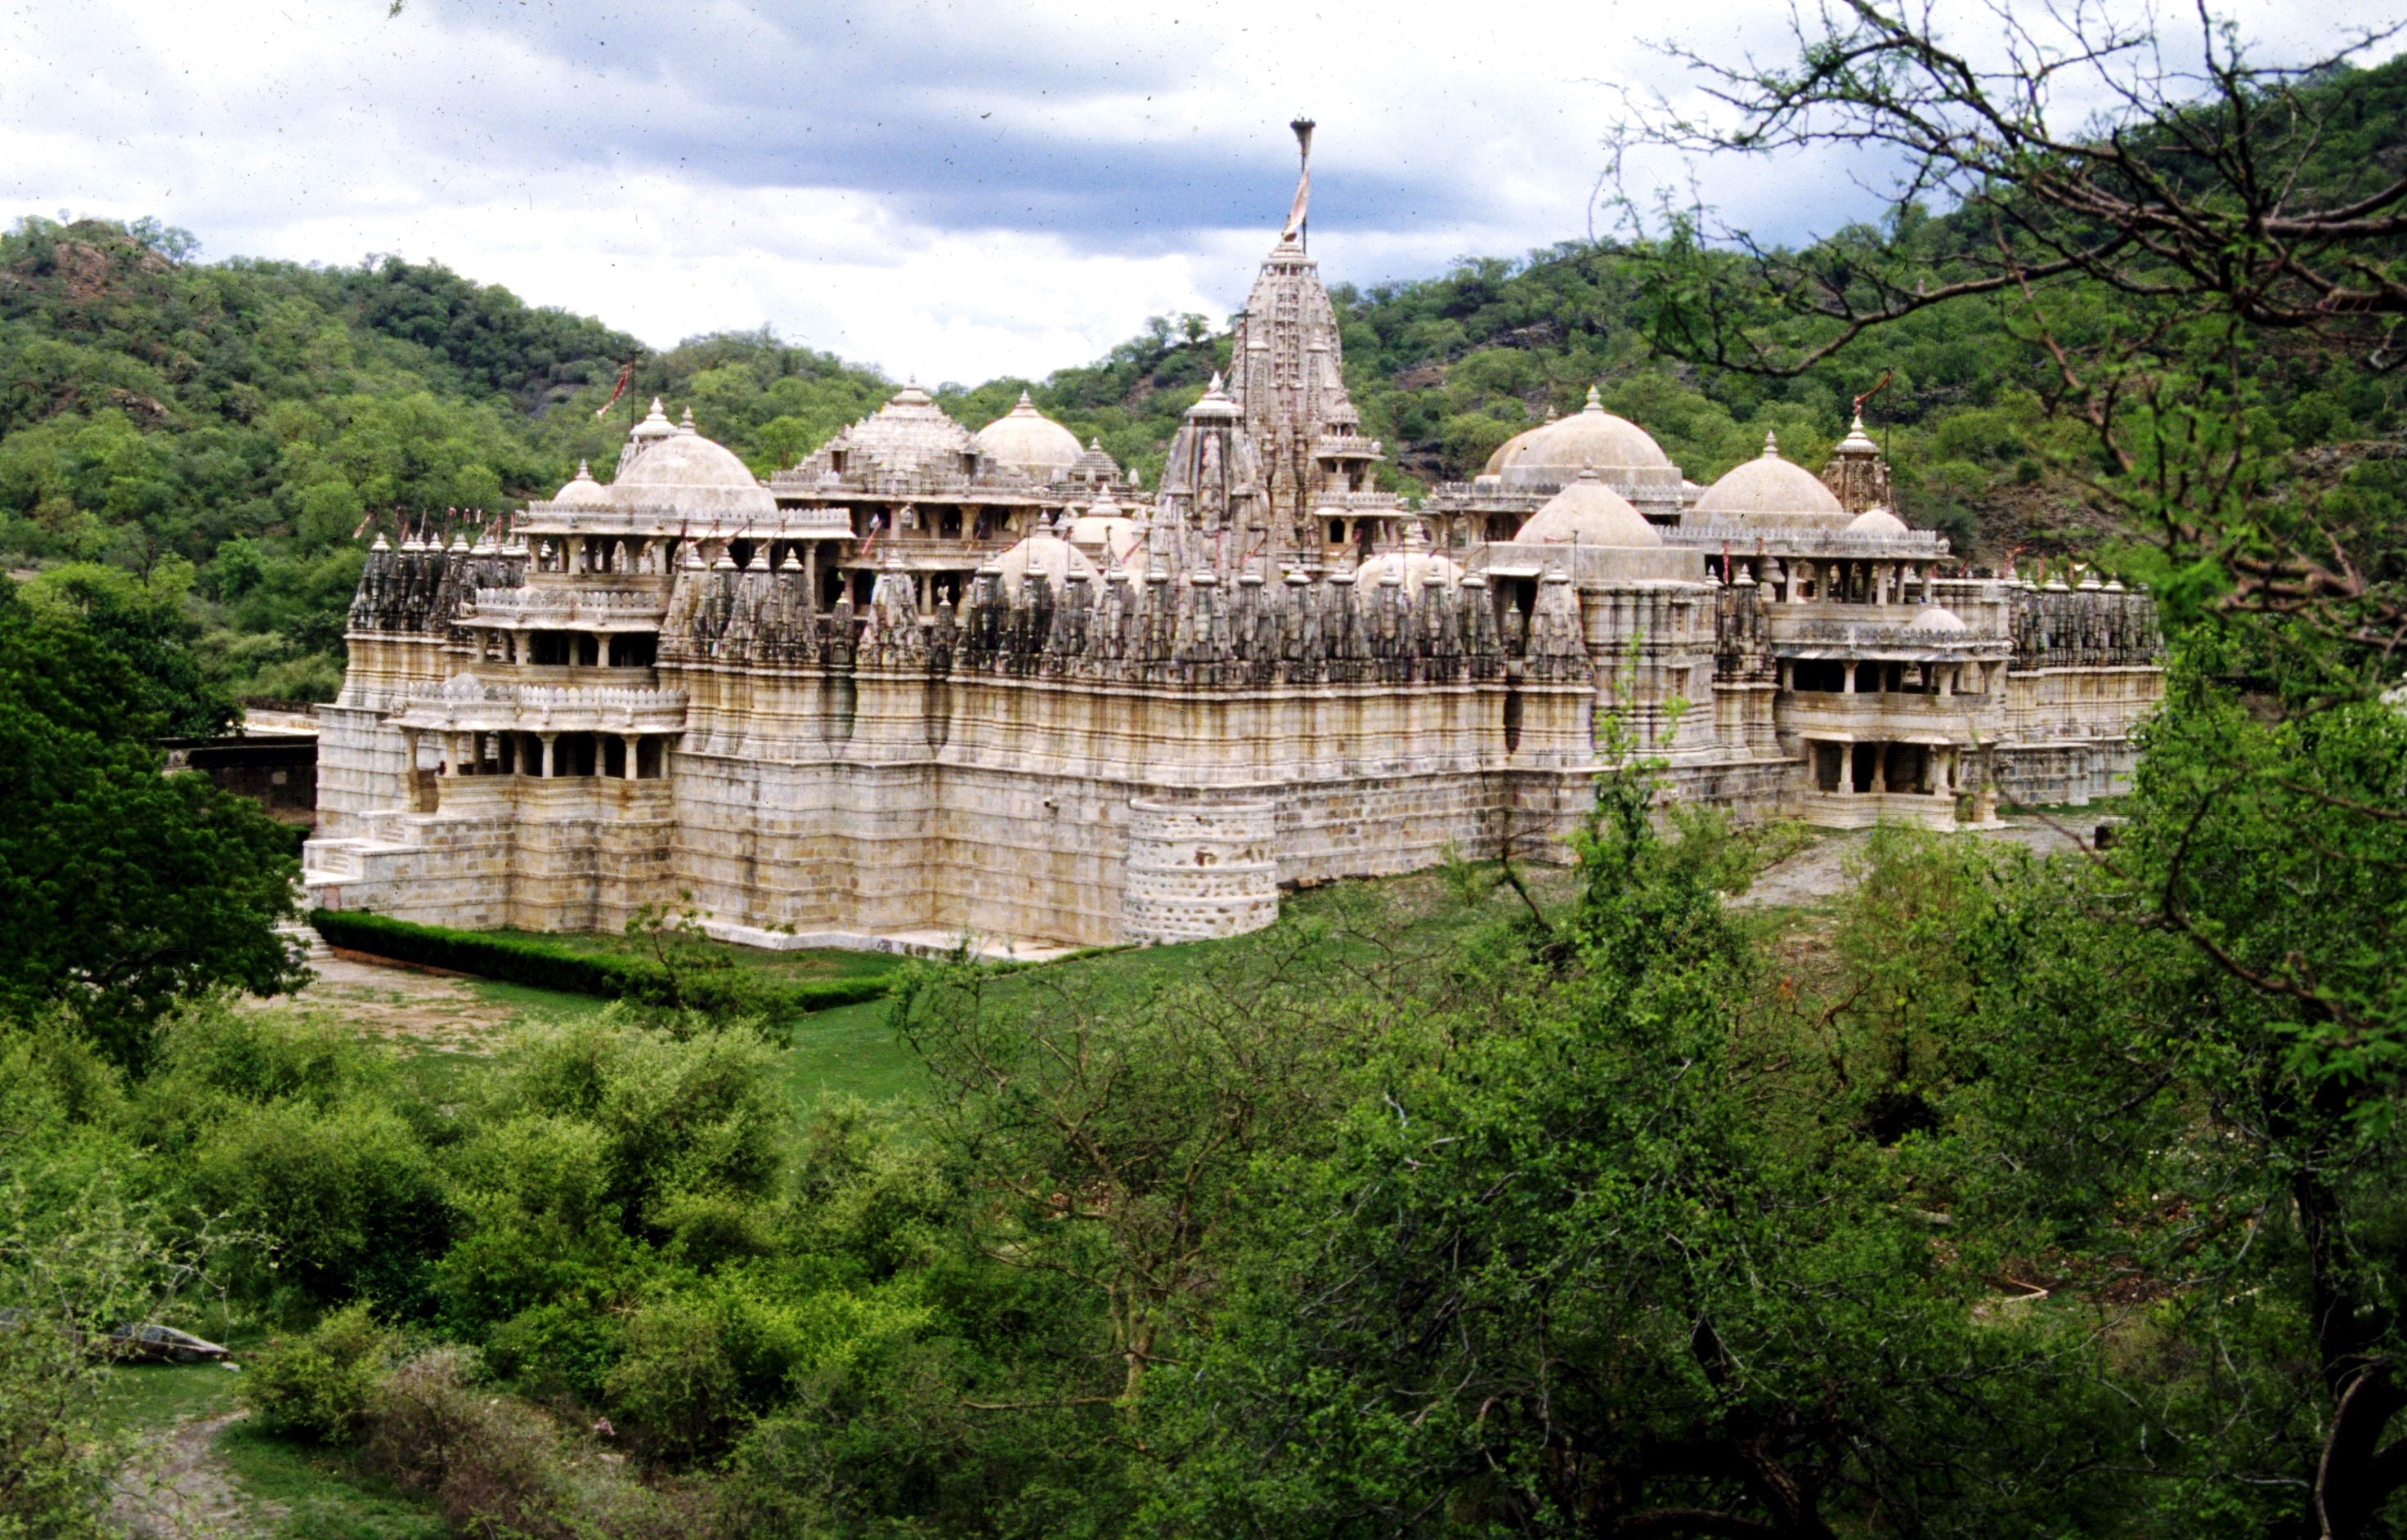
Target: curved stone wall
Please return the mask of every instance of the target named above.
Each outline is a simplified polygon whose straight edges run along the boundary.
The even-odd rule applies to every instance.
[[[1272,801],[1161,802],[1141,800],[1132,803],[1124,905],[1126,938],[1142,942],[1170,942],[1230,936],[1267,927],[1276,919],[1278,897],[1275,849],[1275,806]]]

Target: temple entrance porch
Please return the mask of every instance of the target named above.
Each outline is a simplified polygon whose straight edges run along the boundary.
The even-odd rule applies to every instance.
[[[1803,743],[1804,785],[1797,811],[1809,823],[1830,828],[1859,828],[1884,821],[1906,822],[1942,831],[1957,829],[1958,798],[1969,789],[1961,779],[1960,748],[1953,743],[1806,737]]]

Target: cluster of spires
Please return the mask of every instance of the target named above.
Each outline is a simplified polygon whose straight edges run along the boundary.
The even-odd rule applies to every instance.
[[[690,558],[673,592],[659,645],[662,662],[911,671],[943,677],[978,675],[1200,686],[1590,680],[1576,594],[1566,578],[1544,582],[1529,617],[1508,608],[1500,620],[1483,578],[1429,573],[1411,598],[1400,571],[1366,585],[1348,573],[1292,574],[1275,583],[1249,573],[1226,585],[1208,571],[1174,584],[1165,573],[1117,570],[1097,580],[1074,572],[1059,590],[1040,579],[1011,586],[994,570],[982,571],[961,606],[942,598],[924,615],[906,574],[882,574],[868,606],[857,608],[848,597],[821,612],[791,556],[775,571],[759,552],[745,569],[723,555],[707,569]]]
[[[2154,666],[2162,662],[2162,642],[2156,605],[2147,593],[2127,590],[2118,580],[2103,581],[2091,568],[2075,587],[2058,576],[2040,585],[2029,578],[2008,579],[2008,618],[2015,663],[2026,667]]]

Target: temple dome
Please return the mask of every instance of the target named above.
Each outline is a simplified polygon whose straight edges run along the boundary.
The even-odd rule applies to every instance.
[[[979,451],[998,465],[1023,473],[1042,482],[1075,466],[1084,451],[1074,435],[1037,409],[1025,390],[1013,409],[974,435]]]
[[[1124,514],[1119,506],[1106,495],[1090,506],[1071,522],[1067,537],[1071,543],[1105,567],[1117,565],[1142,542],[1142,529],[1136,520]]]
[[[1660,547],[1663,542],[1659,532],[1624,497],[1601,482],[1593,469],[1584,470],[1523,525],[1511,542],[1517,545],[1575,544],[1595,547]]]
[[[776,512],[776,499],[734,453],[697,433],[672,433],[644,451],[609,487],[610,502],[620,506],[666,506],[683,513],[772,518]]]
[[[580,460],[576,476],[557,492],[550,501],[555,505],[572,506],[595,506],[606,505],[610,500],[608,489],[592,478],[587,462]]]
[[[864,473],[873,467],[886,475],[905,476],[930,472],[944,476],[966,475],[979,447],[975,437],[944,411],[927,392],[911,382],[868,417],[846,429],[821,448],[814,461],[834,466],[833,455],[842,454],[841,472],[847,475]]]
[[[1384,582],[1390,574],[1399,574],[1409,596],[1417,594],[1432,572],[1448,586],[1460,582],[1463,569],[1450,558],[1426,549],[1386,552],[1364,561],[1356,570],[1357,581],[1366,588]]]
[[[1632,471],[1670,472],[1674,467],[1656,441],[1635,423],[1603,410],[1598,392],[1591,386],[1583,411],[1521,433],[1499,448],[1488,461],[1481,474],[1502,476],[1508,485],[1552,481],[1567,482],[1582,469],[1592,467],[1605,474]]]
[[[1100,576],[1094,563],[1069,542],[1048,532],[1040,531],[1026,537],[996,558],[994,567],[1007,594],[1017,599],[1028,577],[1041,577],[1058,598],[1074,574],[1093,582]]]
[[[1846,532],[1851,534],[1887,535],[1902,535],[1911,533],[1909,526],[1887,508],[1873,507],[1859,515],[1846,525]]]
[[[1735,467],[1707,488],[1693,506],[1698,515],[1721,519],[1797,520],[1806,519],[1836,524],[1846,520],[1845,507],[1818,478],[1779,455],[1775,436],[1768,432],[1762,454]]]
[[[1936,606],[1925,606],[1909,624],[1910,630],[1938,634],[1958,634],[1968,630],[1966,623],[1949,609]]]

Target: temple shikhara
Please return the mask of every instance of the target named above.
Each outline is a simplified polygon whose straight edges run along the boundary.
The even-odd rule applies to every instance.
[[[1150,487],[1023,401],[974,434],[912,387],[764,484],[734,454],[654,404],[604,482],[585,470],[497,539],[375,543],[349,615],[345,688],[320,713],[319,831],[304,860],[315,903],[466,927],[618,928],[637,905],[691,892],[719,935],[765,946],[953,947],[998,953],[1232,934],[1271,923],[1284,886],[1513,852],[1544,860],[1592,807],[1598,770],[1628,755],[1660,761],[1664,795],[1840,828],[1894,820],[1943,830],[1991,819],[1998,797],[2072,804],[2121,788],[2135,723],[2161,694],[2161,649],[2152,601],[2112,582],[1963,576],[1944,539],[1901,518],[1881,450],[1859,421],[1816,475],[1774,445],[1706,487],[1690,482],[1645,430],[1597,403],[1511,439],[1474,478],[1408,504],[1378,484],[1383,446],[1366,436],[1342,379],[1339,326],[1304,240],[1303,189],[1236,323],[1230,368],[1187,413]]]

